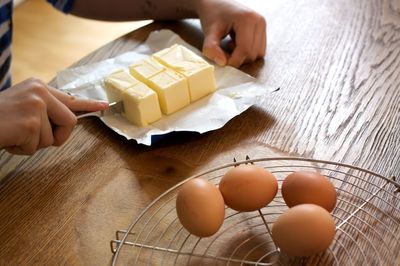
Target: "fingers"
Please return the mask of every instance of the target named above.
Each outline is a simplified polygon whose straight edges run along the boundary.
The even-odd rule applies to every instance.
[[[267,38],[266,31],[264,31],[263,35],[262,33],[262,38],[261,42],[262,42],[261,48],[259,54],[259,58],[261,58],[265,57],[266,53],[267,43]]]
[[[261,16],[252,12],[248,12],[243,15],[243,19],[238,20],[234,25],[236,47],[235,47],[231,56],[228,61],[228,64],[235,67],[240,67],[243,63],[252,62],[261,57],[265,56],[266,42],[266,23],[265,19]]]
[[[108,102],[96,101],[95,100],[83,99],[78,98],[72,95],[69,95],[61,91],[51,87],[48,87],[48,89],[53,96],[54,96],[71,110],[74,111],[86,111],[90,112],[104,110],[108,108]]]
[[[7,147],[4,149],[10,153],[11,153],[19,155],[32,155],[38,150],[39,138],[32,137],[29,139],[30,141],[22,145],[9,147]]]
[[[56,127],[53,128],[54,141],[53,145],[58,146],[62,145],[66,141],[70,135],[77,122],[77,117],[70,111],[95,111],[104,110],[108,108],[108,102],[104,102],[86,99],[81,99],[74,96],[70,95],[51,87],[47,87],[48,91],[50,92],[49,96],[48,109],[48,115],[51,121]]]
[[[256,59],[264,57],[265,53],[265,33],[266,25],[260,21],[258,22],[257,23],[255,28],[254,39],[254,50],[251,59],[257,60]]]
[[[76,123],[74,123],[73,126],[71,125],[58,126],[53,129],[54,138],[54,142],[53,145],[56,146],[61,146],[69,137]]]
[[[203,54],[208,58],[212,60],[218,64],[218,65],[222,66],[226,65],[227,61],[227,57],[225,53],[221,47],[220,46],[221,41],[226,35],[226,33],[223,28],[222,28],[218,26],[214,26],[210,28],[210,29],[205,35],[205,37],[203,45]]]
[[[41,128],[40,135],[39,144],[37,148],[39,149],[48,147],[53,145],[54,143],[54,139],[53,132],[51,124],[47,115],[47,110],[43,110],[45,111],[41,112]]]
[[[37,150],[39,145],[40,139],[41,118],[37,116],[33,117],[32,117],[27,121],[25,121],[24,125],[24,129],[27,133],[23,139],[21,139],[19,145],[16,146],[6,147],[6,149],[8,152],[20,155],[30,155],[34,154]],[[40,105],[40,101],[37,101],[37,104]]]
[[[13,146],[11,147],[5,147],[5,150],[10,153],[18,155],[32,155],[35,153],[30,151],[25,150],[22,146]]]
[[[71,133],[77,122],[76,116],[69,110],[78,111],[94,111],[103,110],[108,108],[108,103],[106,102],[97,101],[86,99],[79,99],[72,95],[67,94],[54,88],[48,87],[52,100],[49,107],[49,116],[51,120],[56,126],[53,131],[54,137],[54,144],[52,145],[58,146],[62,145],[68,138]]]
[[[254,61],[258,58],[265,56],[266,41],[265,43],[266,33],[266,23],[264,17],[240,3],[236,1],[222,0],[217,1],[198,1],[195,9],[199,17],[205,36],[203,47],[203,51],[204,55],[222,65],[228,64],[233,66],[238,67],[244,63]],[[232,52],[226,53],[221,48],[221,42],[227,34],[230,34],[233,42],[228,44],[234,44],[235,46]]]
[[[236,45],[230,58],[229,59],[228,64],[234,67],[238,67],[242,65],[248,57],[252,54],[252,50],[254,45],[254,27],[249,25],[240,23],[236,28],[235,32],[236,34],[236,40],[235,38]]]
[[[46,99],[47,107],[47,113],[50,120],[54,124],[53,131],[54,141],[53,145],[58,146],[62,145],[67,139],[75,126],[77,122],[77,118],[66,105],[65,105],[50,93]]]
[[[31,79],[29,82],[29,86],[31,86],[32,93],[42,100],[45,105],[45,108],[47,119],[43,118],[41,122],[45,122],[40,129],[45,131],[40,135],[44,142],[43,144],[46,144],[52,140],[49,136],[49,126],[47,123],[48,120],[50,124],[50,129],[52,128],[53,141],[53,145],[58,146],[62,145],[67,139],[72,130],[75,126],[77,122],[77,119],[70,109],[53,95],[51,90],[55,90],[48,87],[46,84],[39,80],[35,79]]]

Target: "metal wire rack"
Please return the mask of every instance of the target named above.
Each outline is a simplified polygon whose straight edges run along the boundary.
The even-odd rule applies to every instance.
[[[111,241],[111,249],[113,253],[112,265],[264,265],[400,265],[400,184],[394,177],[388,178],[361,168],[345,164],[319,160],[287,157],[251,159],[247,157],[245,161],[230,163],[188,178],[170,189],[153,201],[127,229],[116,232],[116,239]],[[206,178],[218,185],[220,179],[229,168],[245,163],[252,163],[268,170],[276,176],[280,187],[284,178],[293,171],[308,170],[317,171],[330,178],[337,191],[337,205],[332,214],[336,224],[336,236],[328,250],[309,258],[296,258],[287,256],[275,246],[268,229],[287,208],[279,191],[274,201],[257,212],[242,213],[226,208],[225,222],[216,234],[207,238],[199,238],[190,234],[181,225],[175,212],[175,199],[180,186],[190,179],[199,177]]]

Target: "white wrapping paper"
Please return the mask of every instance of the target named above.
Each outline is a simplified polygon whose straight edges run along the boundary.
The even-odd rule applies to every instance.
[[[165,134],[176,131],[188,131],[202,133],[223,127],[229,120],[243,112],[257,102],[258,96],[271,92],[271,89],[260,83],[254,78],[232,67],[221,67],[215,66],[215,75],[218,89],[212,94],[193,103],[179,111],[169,116],[164,115],[160,120],[146,127],[137,127],[124,118],[122,114],[116,113],[100,118],[105,124],[119,134],[124,136],[128,139],[134,139],[140,144],[151,145],[153,136]],[[59,89],[78,95],[89,98],[105,100],[107,99],[103,86],[103,78],[118,69],[127,67],[134,62],[155,52],[168,47],[176,43],[187,47],[198,54],[202,53],[185,42],[176,34],[168,30],[152,32],[147,40],[133,51],[96,63],[62,71],[57,74],[57,84]]]

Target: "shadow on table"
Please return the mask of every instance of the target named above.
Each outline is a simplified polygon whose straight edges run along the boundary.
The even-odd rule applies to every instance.
[[[256,107],[251,107],[245,112],[229,121],[223,128],[202,134],[190,132],[175,132],[162,136],[157,136],[157,140],[151,147],[138,144],[134,140],[127,141],[121,137],[121,140],[116,143],[116,148],[124,151],[121,155],[122,159],[125,160],[130,170],[146,176],[150,176],[170,182],[176,183],[196,173],[198,168],[203,166],[220,154],[229,150],[243,142],[248,142],[255,138],[260,134],[265,134],[274,123],[275,119],[261,109]]]

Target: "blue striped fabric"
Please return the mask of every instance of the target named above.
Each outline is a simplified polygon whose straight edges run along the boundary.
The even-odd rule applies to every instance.
[[[56,8],[60,10],[65,13],[69,13],[71,11],[74,1],[75,0],[46,0],[50,3]]]
[[[11,47],[12,31],[12,22],[11,18],[12,16],[13,4],[12,0],[0,0],[0,91],[11,86],[11,77],[9,73],[11,62],[11,50],[10,45]]]
[[[9,88],[11,85],[11,76],[10,72],[11,58],[11,52],[12,30],[12,22],[13,0],[0,0],[0,91]],[[72,8],[74,0],[46,0],[56,8],[60,10],[65,13],[69,13]]]

